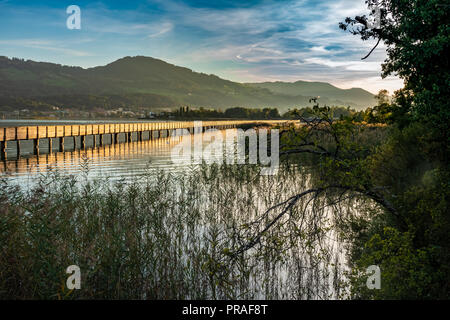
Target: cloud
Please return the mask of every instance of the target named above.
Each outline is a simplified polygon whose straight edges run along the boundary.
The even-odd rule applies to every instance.
[[[329,59],[315,58],[309,58],[304,60],[307,63],[316,64],[326,66],[331,68],[335,68],[342,67],[347,70],[352,71],[370,71],[381,72],[381,65],[377,62],[353,61],[334,61]]]
[[[237,63],[236,69],[220,70],[210,70],[232,80],[245,81],[251,79],[291,81],[302,79],[324,81],[349,85],[352,79],[365,79],[359,82],[365,89],[376,90],[382,82],[381,75],[381,64],[387,55],[383,46],[378,47],[369,59],[361,62],[361,58],[374,46],[372,42],[363,42],[357,37],[344,32],[338,28],[338,23],[347,17],[368,12],[363,1],[347,0],[325,1],[285,1],[281,2],[267,1],[253,7],[224,9],[206,8],[193,8],[185,4],[168,2],[166,6],[170,16],[176,17],[177,23],[176,27],[181,33],[184,28],[188,30],[196,30],[200,34],[204,33],[203,41],[194,41],[191,50],[172,58],[172,61],[182,64],[188,62],[195,66],[201,61],[227,60]],[[239,67],[244,67],[243,71],[239,72]],[[378,79],[375,86],[374,79]]]
[[[151,34],[148,35],[149,38],[154,38],[165,34],[169,32],[173,29],[173,24],[168,22],[166,22],[161,25],[155,30],[153,29]]]
[[[10,46],[16,46],[28,48],[32,48],[46,50],[61,53],[72,56],[83,57],[92,56],[92,54],[88,52],[64,47],[54,41],[50,40],[28,39],[20,39],[16,40],[0,40],[0,44]]]
[[[156,20],[151,15],[143,13],[137,13],[133,11],[122,11],[118,14],[117,12],[104,8],[95,8],[82,10],[83,14],[83,25],[87,32],[99,35],[107,33],[128,36],[137,36],[141,35],[149,37],[156,37],[169,32],[173,29],[173,25],[170,21],[165,21],[160,18]]]

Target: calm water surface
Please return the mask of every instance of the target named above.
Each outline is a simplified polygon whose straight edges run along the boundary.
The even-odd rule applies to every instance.
[[[172,158],[172,151],[182,140],[192,136],[186,137],[173,137],[159,138],[137,142],[121,143],[112,145],[108,144],[84,150],[73,150],[73,143],[67,147],[65,152],[53,152],[49,153],[45,146],[45,140],[41,144],[44,152],[37,156],[32,154],[31,147],[24,144],[24,156],[17,159],[11,158],[0,162],[0,176],[5,177],[10,181],[22,185],[26,185],[38,175],[56,169],[63,174],[79,175],[83,170],[83,165],[87,164],[89,169],[89,177],[109,176],[112,180],[131,179],[136,176],[152,171],[165,170],[173,172],[182,172],[188,170],[192,167],[188,160],[188,156],[181,153]],[[210,133],[203,133],[203,147],[208,146],[207,138]],[[224,138],[232,131],[237,129],[221,130]],[[106,138],[106,143],[110,142]]]

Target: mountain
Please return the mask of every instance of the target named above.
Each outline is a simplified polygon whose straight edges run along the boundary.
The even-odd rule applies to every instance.
[[[249,86],[261,88],[265,88],[276,94],[281,94],[293,96],[301,95],[308,96],[320,96],[320,101],[329,104],[333,102],[337,102],[343,105],[351,104],[355,104],[359,106],[373,106],[376,102],[373,94],[360,88],[342,89],[336,87],[328,83],[320,82],[297,81],[292,83],[288,82],[274,82],[252,83],[248,83]]]
[[[175,107],[186,105],[219,108],[236,107],[278,107],[282,110],[295,107],[310,106],[309,97],[319,95],[325,97],[319,101],[332,105],[349,105],[356,108],[363,108],[371,105],[367,92],[361,89],[342,90],[325,83],[318,85],[306,82],[304,87],[296,84],[282,83],[242,84],[222,79],[214,75],[199,73],[149,57],[138,56],[122,58],[107,65],[86,69],[50,63],[4,57],[0,57],[0,109],[33,108],[42,108],[54,106],[69,108],[79,108],[87,110],[98,107],[107,109],[121,107],[143,107],[150,108]],[[297,86],[303,88],[297,91]]]

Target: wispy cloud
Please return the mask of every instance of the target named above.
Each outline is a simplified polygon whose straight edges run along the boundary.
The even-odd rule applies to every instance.
[[[64,47],[54,41],[49,40],[29,39],[21,39],[19,40],[0,40],[0,45],[14,46],[18,47],[39,49],[62,53],[67,55],[81,57],[86,57],[94,55],[88,52]]]
[[[173,27],[173,24],[168,22],[165,22],[158,26],[159,27],[155,30],[154,28],[152,31],[153,32],[148,35],[149,38],[153,38],[158,37],[172,31]]]
[[[321,65],[332,68],[336,68],[341,67],[347,70],[354,71],[370,71],[381,72],[381,68],[379,62],[351,61],[335,61],[330,59],[316,58],[305,58],[305,63]]]

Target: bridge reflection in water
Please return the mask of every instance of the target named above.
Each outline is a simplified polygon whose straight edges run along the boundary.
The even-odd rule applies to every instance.
[[[106,144],[92,148],[82,149],[73,148],[70,150],[67,148],[63,151],[43,153],[36,155],[31,152],[26,153],[26,149],[24,149],[24,155],[20,157],[1,161],[0,174],[21,180],[23,180],[25,176],[38,174],[47,172],[53,169],[57,169],[64,173],[74,174],[79,173],[82,169],[82,164],[87,162],[94,175],[100,175],[104,173],[120,178],[129,175],[134,175],[138,172],[144,172],[151,162],[153,168],[173,167],[170,157],[172,148],[180,142],[182,138],[181,136],[170,136],[149,140],[145,140],[115,144]]]
[[[98,176],[106,171],[108,176],[122,177],[135,175],[148,167],[151,160],[153,168],[162,167],[170,167],[176,169],[171,160],[171,150],[182,138],[176,134],[179,129],[184,129],[186,133],[203,132],[208,129],[213,128],[225,130],[245,125],[284,125],[290,122],[285,120],[234,120],[232,121],[202,121],[199,127],[197,122],[134,123],[73,125],[55,126],[36,126],[0,128],[0,152],[2,160],[0,167],[0,178],[5,176],[21,180],[25,176],[46,172],[51,168],[57,168],[66,173],[75,173],[80,172],[81,164],[88,159],[92,169]],[[155,167],[154,161],[160,162]],[[180,168],[180,160],[177,164]]]

